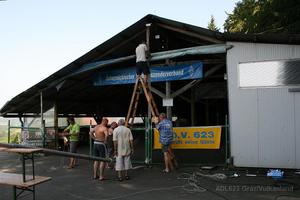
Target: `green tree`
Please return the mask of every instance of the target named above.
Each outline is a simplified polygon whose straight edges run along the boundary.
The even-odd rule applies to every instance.
[[[215,31],[219,31],[220,29],[216,26],[215,21],[215,19],[213,15],[211,15],[211,18],[208,24],[207,28],[210,30]]]
[[[300,33],[300,0],[243,0],[237,3],[232,14],[228,14],[226,21],[225,19],[224,28],[225,32],[250,33],[280,32],[295,33]]]

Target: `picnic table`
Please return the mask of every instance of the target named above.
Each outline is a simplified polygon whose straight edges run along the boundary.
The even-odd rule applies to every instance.
[[[34,159],[34,154],[37,153],[42,152],[42,149],[36,148],[8,148],[0,147],[0,152],[6,152],[17,153],[21,155],[22,167],[22,174],[6,173],[0,172],[0,184],[5,185],[11,185],[13,186],[13,190],[14,198],[15,200],[19,198],[23,192],[27,191],[32,192],[33,196],[33,199],[35,200],[35,185],[45,182],[51,179],[51,177],[35,176]],[[31,160],[32,171],[32,175],[26,175],[26,162],[27,160]],[[18,193],[17,191],[19,188],[20,192]]]

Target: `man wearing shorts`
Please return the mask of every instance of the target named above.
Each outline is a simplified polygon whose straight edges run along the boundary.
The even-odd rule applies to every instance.
[[[133,152],[133,137],[130,129],[125,126],[125,121],[124,119],[120,119],[118,123],[118,128],[114,129],[113,133],[114,149],[116,157],[116,164],[115,168],[118,173],[118,177],[119,181],[123,181],[122,172],[124,172],[124,179],[129,180],[128,170],[132,168],[131,159],[130,161],[130,156]]]
[[[69,126],[68,127],[64,129],[65,136],[69,136],[70,144],[70,152],[73,153],[77,153],[77,148],[79,140],[80,127],[79,124],[75,123],[75,121],[74,117],[69,117],[67,120],[69,124]],[[69,169],[74,168],[76,163],[76,159],[72,157],[70,158],[70,162],[67,168]]]
[[[90,136],[94,141],[94,148],[93,150],[94,156],[104,158],[108,157],[107,156],[107,151],[106,146],[108,134],[107,123],[108,125],[108,120],[104,118],[103,118],[100,125],[95,126],[90,132]],[[97,172],[99,168],[99,180],[101,181],[105,180],[104,175],[105,162],[101,161],[94,161],[93,172],[93,178],[96,179],[98,178]]]
[[[155,123],[158,130],[160,134],[160,142],[162,146],[162,151],[164,155],[165,167],[165,168],[163,171],[163,172],[168,173],[172,170],[173,170],[172,155],[174,158],[174,155],[172,151],[170,146],[173,140],[173,136],[172,123],[168,118],[167,120],[165,113],[161,113],[159,116],[159,119],[156,119]]]
[[[146,83],[147,83],[149,79],[148,75],[149,77],[150,72],[149,67],[147,62],[148,50],[147,45],[146,47],[145,41],[142,41],[136,48],[135,52],[136,54],[136,70],[137,78],[139,78],[143,72],[144,76],[144,79]]]

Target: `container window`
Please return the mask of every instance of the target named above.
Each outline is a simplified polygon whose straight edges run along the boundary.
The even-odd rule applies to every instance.
[[[296,85],[300,85],[300,60],[282,60],[278,61],[269,61],[257,62],[239,63],[239,83],[240,87],[274,87],[283,86]]]

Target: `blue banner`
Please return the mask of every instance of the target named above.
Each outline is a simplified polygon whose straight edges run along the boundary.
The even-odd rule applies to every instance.
[[[167,66],[156,66],[150,68],[151,76],[151,82],[173,81],[177,80],[198,79],[203,78],[203,65],[200,61],[196,63],[182,64]],[[97,74],[94,79],[94,85],[97,86],[109,85],[124,84],[131,84],[135,83],[136,77],[136,71],[134,66],[130,68],[115,70],[102,71]]]

